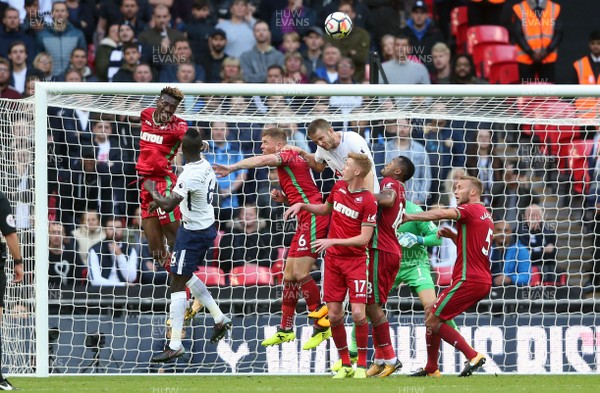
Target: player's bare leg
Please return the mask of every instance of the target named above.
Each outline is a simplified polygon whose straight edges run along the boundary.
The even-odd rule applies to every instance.
[[[366,313],[371,322],[373,331],[372,335],[375,348],[375,360],[367,372],[367,376],[384,378],[401,369],[403,364],[397,358],[392,345],[389,331],[390,327],[386,316],[380,304],[370,304],[366,306]]]

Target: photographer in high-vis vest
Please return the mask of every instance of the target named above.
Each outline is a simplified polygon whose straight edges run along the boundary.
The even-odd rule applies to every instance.
[[[587,55],[577,60],[573,63],[574,71],[571,83],[575,84],[590,85],[600,85],[600,30],[591,32],[589,40],[590,53]],[[600,99],[596,98],[578,98],[575,103],[579,116],[586,118],[600,118]]]
[[[468,22],[469,26],[488,25],[499,25],[501,24],[500,20],[504,4],[506,0],[470,0],[468,6]]]
[[[561,7],[552,1],[548,0],[525,0],[513,6],[514,16],[512,30],[516,44],[520,76],[523,83],[555,82],[555,66],[557,58],[557,48],[562,38],[562,24],[559,18]]]

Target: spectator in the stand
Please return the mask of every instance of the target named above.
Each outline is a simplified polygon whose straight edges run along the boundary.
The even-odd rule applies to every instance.
[[[7,7],[4,11],[2,19],[2,27],[0,30],[0,57],[7,57],[12,43],[19,41],[23,42],[26,47],[28,57],[31,61],[35,57],[36,53],[35,48],[34,41],[20,25],[19,11],[15,8],[11,7]]]
[[[267,229],[266,220],[259,220],[256,206],[252,205],[245,205],[240,210],[238,215],[232,232],[224,234],[219,244],[219,262],[220,266],[225,272],[229,272],[233,267],[242,266],[246,264],[256,264],[262,266],[270,267],[272,262],[277,260],[276,251],[272,246],[272,235]]]
[[[39,7],[39,0],[25,0],[24,3],[25,15],[21,17],[23,21],[21,24],[21,29],[23,29],[28,36],[35,42],[35,38],[37,34],[42,31],[46,24],[43,11]]]
[[[286,79],[287,83],[303,84],[308,83],[307,71],[304,66],[304,62],[301,54],[297,52],[286,54],[283,63],[285,74],[284,78]]]
[[[64,81],[67,82],[74,82],[76,83],[85,82],[82,75],[81,75],[80,71],[77,70],[72,68],[68,68],[64,75]]]
[[[355,67],[355,78],[358,82],[362,82],[365,78],[365,67],[368,61],[370,45],[371,45],[370,36],[369,32],[362,27],[354,25],[351,34],[346,38],[338,40],[328,36],[326,42],[331,43],[339,49],[342,57],[350,57]],[[355,2],[345,0],[340,1],[338,11],[343,12],[351,18],[354,22],[356,18],[356,14],[354,6]]]
[[[413,5],[410,18],[406,21],[407,26],[401,30],[401,34],[407,36],[412,47],[411,54],[420,60],[419,61],[427,67],[430,73],[434,71],[433,63],[431,60],[432,47],[439,42],[444,42],[444,37],[441,31],[435,26],[433,21],[429,17],[427,7],[424,1],[419,0]]]
[[[63,225],[59,222],[51,222],[49,225],[49,240],[48,279],[49,289],[73,289],[76,283],[76,280],[82,278],[83,265],[75,249],[75,240],[71,237],[67,237]]]
[[[325,20],[328,15],[339,10],[340,5],[345,1],[352,3],[356,15],[353,19],[353,23],[355,27],[367,28],[368,25],[374,25],[369,23],[370,22],[369,15],[369,10],[363,1],[345,0],[330,0],[322,2],[314,1],[311,2],[315,8],[319,6],[319,3],[325,3],[320,10],[317,10],[319,16],[319,20]],[[386,3],[391,2],[387,0]]]
[[[235,81],[240,79],[244,80],[245,77],[242,71],[239,60],[233,57],[228,57],[223,60],[221,67],[221,71],[220,75],[222,83],[231,83]]]
[[[94,210],[89,210],[80,215],[80,224],[72,233],[76,242],[77,250],[76,250],[81,261],[87,261],[88,255],[88,251],[91,247],[105,238],[105,233],[100,224],[100,217],[98,212]]]
[[[502,159],[495,154],[492,136],[491,124],[483,123],[478,133],[476,143],[469,143],[467,147],[467,152],[466,167],[470,175],[476,177],[481,181],[483,186],[482,201],[486,206],[491,206],[492,191],[494,184],[503,182],[504,172],[503,174],[504,163]]]
[[[107,27],[116,24],[126,23],[131,26],[136,36],[147,30],[148,27],[146,23],[151,15],[151,8],[147,0],[109,0],[101,3],[99,10],[99,17],[96,28],[96,32],[99,40],[104,38]],[[153,1],[153,5],[159,4],[160,2]]]
[[[257,21],[253,28],[253,32],[256,44],[253,48],[243,53],[240,57],[241,68],[244,75],[244,80],[249,83],[265,83],[266,77],[268,67],[275,64],[283,65],[284,55],[271,45],[271,33],[269,30],[269,25],[263,21]]]
[[[306,50],[301,52],[303,56],[306,69],[309,76],[313,73],[314,70],[320,67],[325,67],[322,59],[324,40],[324,32],[320,27],[312,26],[307,31],[303,38],[303,41],[306,47]]]
[[[270,65],[267,70],[267,78],[266,83],[276,84],[285,82],[284,74],[284,70],[282,66],[278,65]],[[270,111],[270,109],[267,105],[268,96],[253,96],[252,99],[253,104],[259,112],[264,114]]]
[[[544,213],[541,207],[535,203],[525,208],[523,220],[519,224],[517,228],[517,233],[520,243],[529,248],[532,266],[537,266],[542,274],[542,282],[557,285],[561,284],[559,270],[557,266],[556,258],[557,250],[556,245],[557,237],[555,228],[545,220]]]
[[[68,13],[66,4],[61,1],[52,3],[52,14],[53,24],[45,27],[44,30],[38,33],[36,45],[39,52],[45,51],[52,57],[54,64],[52,75],[57,76],[67,68],[71,54],[76,47],[86,49],[87,45],[83,32],[68,22]]]
[[[468,6],[468,18],[469,26],[490,25],[500,25],[500,18],[505,0],[470,0]],[[532,1],[535,5],[535,0]]]
[[[500,182],[495,182],[492,188],[492,200],[491,204],[492,208],[492,212],[495,219],[503,219],[515,226],[517,222],[521,219],[524,209],[532,203],[538,203],[539,198],[532,196],[531,187],[531,183],[525,174],[519,174],[519,170],[515,168],[513,164],[507,164],[504,173],[504,179]]]
[[[148,242],[143,230],[139,239],[135,244],[140,254],[140,273],[139,282],[142,284],[163,285],[167,285],[169,280],[169,273],[156,263],[155,263],[148,246]]]
[[[329,83],[333,83],[337,80],[338,76],[337,71],[337,64],[341,58],[341,53],[339,49],[335,46],[328,43],[323,46],[323,66],[318,68],[314,69],[312,77],[322,79]]]
[[[406,194],[406,199],[420,206],[426,206],[428,203],[429,192],[431,188],[431,168],[428,155],[423,145],[415,141],[411,138],[412,130],[410,119],[399,119],[385,122],[386,132],[390,137],[386,143],[385,150],[385,162],[390,162],[398,156],[407,156],[414,164],[416,169],[412,178],[405,184]]]
[[[280,122],[276,126],[286,131],[288,143],[288,145],[292,146],[296,146],[305,151],[309,152],[310,148],[305,134],[299,130],[298,124],[294,122]],[[284,112],[279,116],[283,119],[289,119],[293,114]]]
[[[93,43],[93,36],[96,29],[95,16],[96,8],[95,4],[91,4],[91,2],[84,0],[66,0],[66,4],[69,16],[68,19],[71,24],[83,32],[87,43]]]
[[[451,67],[451,52],[449,47],[444,42],[437,42],[431,50],[433,70],[430,75],[431,83],[436,84],[446,84],[450,83]]]
[[[12,66],[11,69],[11,78],[9,84],[11,86],[21,94],[25,91],[25,82],[28,77],[33,75],[38,76],[38,72],[33,67],[29,67],[27,63],[28,56],[25,42],[19,41],[13,41],[9,49],[8,59],[10,60]]]
[[[66,69],[74,69],[80,72],[81,75],[84,82],[94,82],[98,81],[96,77],[88,65],[88,61],[87,50],[80,48],[74,48],[71,54],[70,61]],[[64,80],[64,74],[56,76],[58,81]]]
[[[522,245],[513,232],[511,225],[507,222],[503,220],[495,221],[494,227],[493,242],[490,252],[490,257],[493,280],[493,285],[498,286],[508,286],[512,285],[521,286],[525,286],[529,284],[531,276],[531,261],[529,252],[526,246]]]
[[[513,6],[514,15],[511,29],[516,45],[520,76],[523,83],[536,82],[555,83],[555,67],[558,56],[557,49],[562,39],[563,33],[563,28],[560,15],[561,11],[561,6],[550,0],[524,0]]]
[[[169,83],[175,82],[177,78],[177,74],[180,64],[189,64],[193,66],[194,70],[194,81],[203,82],[206,77],[204,68],[197,63],[191,49],[190,43],[185,39],[178,39],[174,41],[173,48],[173,53],[168,55],[161,63],[159,78],[159,81]]]
[[[300,36],[297,32],[293,31],[294,32],[288,32],[283,35],[282,51],[285,55],[292,53],[298,52],[300,50],[301,44]]]
[[[233,216],[233,210],[239,207],[238,195],[247,176],[247,171],[239,171],[222,178],[217,178],[217,189],[213,201],[218,210],[218,219],[221,221],[229,221]],[[206,160],[211,164],[218,164],[229,165],[241,161],[243,158],[239,151],[234,149],[227,138],[229,130],[227,122],[211,122],[211,139],[209,143],[210,148],[208,152],[203,153]]]
[[[215,29],[210,35],[208,39],[208,47],[209,51],[207,55],[200,59],[205,70],[206,76],[205,82],[210,83],[217,83],[221,82],[221,71],[223,60],[229,56],[225,53],[225,49],[227,42],[227,37],[225,32],[220,29]]]
[[[139,63],[141,56],[138,45],[134,43],[128,43],[123,46],[123,50],[124,54],[122,64],[119,70],[115,73],[110,81],[115,82],[134,82],[133,74],[136,67]]]
[[[10,68],[10,64],[8,60],[0,57],[0,98],[17,99],[21,98],[21,94],[16,90],[10,87],[9,84],[11,77]]]
[[[197,61],[209,56],[209,51],[208,40],[215,29],[217,21],[211,14],[210,0],[194,0],[191,9],[191,16],[190,21],[185,24],[184,30],[185,32]]]
[[[364,0],[362,4],[368,6],[368,24],[370,27],[370,31],[373,35],[375,42],[380,42],[385,34],[392,34],[394,35],[398,33],[401,25],[401,7],[404,2],[403,0]]]
[[[35,82],[40,81],[40,77],[37,75],[31,75],[26,78],[25,85],[25,90],[23,94],[22,93],[22,98],[25,98],[30,97],[35,95]]]
[[[248,4],[247,0],[233,0],[230,7],[231,19],[223,20],[216,25],[216,28],[225,31],[227,38],[227,44],[225,50],[228,55],[238,58],[245,52],[251,49],[256,43],[253,32],[253,28],[255,20],[248,9]]]
[[[120,44],[119,31],[119,24],[114,24],[109,27],[107,36],[100,41],[96,50],[95,57],[95,64],[96,74],[99,81],[104,82],[108,81],[108,71],[111,61],[111,55],[113,51],[118,48]],[[118,61],[120,65],[121,56],[120,56]]]
[[[142,63],[135,66],[133,74],[133,78],[135,82],[140,83],[152,82],[154,78],[152,72],[151,66],[146,63]]]
[[[362,96],[331,96],[329,104],[331,109],[338,109],[341,113],[346,114],[351,112],[355,109],[360,107],[362,103]],[[351,59],[343,56],[337,64],[338,77],[334,84],[357,84],[357,81],[354,79],[355,75],[355,68]],[[344,131],[346,131],[348,124],[344,124]]]
[[[585,85],[600,85],[600,30],[595,30],[590,34],[589,41],[589,45],[590,53],[587,55],[577,60],[573,64],[572,75],[569,83]],[[596,98],[578,98],[575,102],[578,111],[582,117],[593,118],[600,117],[600,99]]]
[[[170,54],[174,42],[179,39],[185,38],[181,32],[170,27],[171,18],[171,14],[168,7],[162,3],[155,6],[152,16],[152,22],[153,28],[150,28],[139,34],[138,38],[141,43],[152,46],[153,50],[153,55],[157,51],[161,54]]]
[[[273,37],[273,45],[281,49],[283,38],[286,33],[295,32],[301,36],[308,30],[309,26],[313,26],[317,24],[317,14],[313,9],[305,5],[302,0],[288,0],[285,8],[276,9],[271,14],[269,24]]]
[[[429,84],[430,82],[428,70],[424,65],[410,59],[411,49],[409,38],[405,36],[399,36],[395,38],[395,59],[383,63],[382,67],[390,84]],[[381,75],[379,77],[379,83],[383,83],[383,79]]]
[[[52,58],[49,54],[45,52],[41,52],[34,59],[32,64],[35,70],[39,71],[39,75],[43,81],[54,81],[55,77],[53,76],[54,64]]]
[[[468,175],[464,168],[454,168],[450,170],[450,171],[446,179],[444,179],[442,189],[443,187],[443,192],[440,197],[441,204],[445,205],[449,207],[457,207],[457,202],[454,193],[454,187],[457,181],[462,177]]]
[[[381,50],[380,54],[383,62],[389,61],[395,59],[395,37],[390,34],[385,34],[380,41],[380,46]]]
[[[460,54],[455,56],[451,64],[450,79],[449,83],[454,84],[482,84],[487,82],[477,77],[475,67],[473,60],[471,56],[467,54]]]
[[[87,262],[88,268],[88,280],[91,286],[123,286],[136,281],[139,262],[139,256],[137,248],[127,243],[123,236],[123,224],[121,220],[112,218],[105,221],[105,238],[93,246],[89,249]]]

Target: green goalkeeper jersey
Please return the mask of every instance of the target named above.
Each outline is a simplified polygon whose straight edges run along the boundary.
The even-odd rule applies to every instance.
[[[401,271],[410,268],[420,266],[425,266],[429,267],[430,263],[428,254],[427,247],[441,245],[442,241],[437,235],[438,228],[433,222],[415,221],[411,221],[401,225],[397,230],[397,234],[408,232],[423,238],[423,244],[416,244],[412,247],[408,248],[402,247],[402,254]],[[406,201],[405,213],[412,214],[423,212],[421,207],[409,201]]]

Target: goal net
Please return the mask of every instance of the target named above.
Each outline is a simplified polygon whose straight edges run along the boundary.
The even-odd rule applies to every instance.
[[[262,348],[261,341],[275,333],[281,317],[282,272],[285,250],[295,230],[294,223],[281,220],[285,207],[270,200],[269,190],[279,187],[276,172],[267,168],[238,172],[220,181],[215,206],[220,234],[197,276],[204,280],[223,311],[233,318],[233,329],[217,346],[208,341],[214,321],[202,310],[185,330],[186,355],[167,366],[150,365],[149,359],[164,348],[168,305],[167,274],[153,265],[141,224],[135,163],[139,152],[140,111],[155,104],[162,84],[37,84],[36,101],[1,101],[2,147],[2,189],[13,203],[26,259],[26,283],[8,285],[2,329],[4,366],[10,373],[65,374],[102,373],[326,373],[338,355],[332,340],[312,351],[300,350],[312,332],[302,300],[297,307],[296,341],[277,347]],[[461,332],[478,351],[489,355],[484,372],[552,373],[597,371],[600,342],[593,274],[598,142],[598,92],[576,86],[375,86],[370,85],[180,85],[186,94],[178,113],[210,143],[205,159],[226,164],[260,153],[261,130],[272,125],[286,129],[290,143],[313,152],[315,147],[306,137],[306,126],[316,118],[326,118],[339,131],[359,132],[371,146],[377,174],[389,160],[401,154],[411,157],[417,168],[414,178],[406,184],[407,198],[426,209],[440,205],[455,206],[451,182],[462,174],[473,174],[484,182],[484,201],[499,224],[491,252],[496,283],[489,298],[456,319]],[[395,290],[386,306],[394,344],[406,372],[423,366],[426,360],[424,313],[418,297],[405,284]],[[446,243],[428,250],[436,290],[447,286],[456,254],[455,245]],[[113,271],[92,247],[108,235],[117,238],[129,262]],[[440,363],[442,373],[458,373],[464,359],[450,345],[443,344]],[[318,187],[327,195],[334,182],[333,172],[314,173]],[[311,274],[320,283],[322,261],[318,260]],[[182,161],[176,159],[175,172],[181,169]]]

